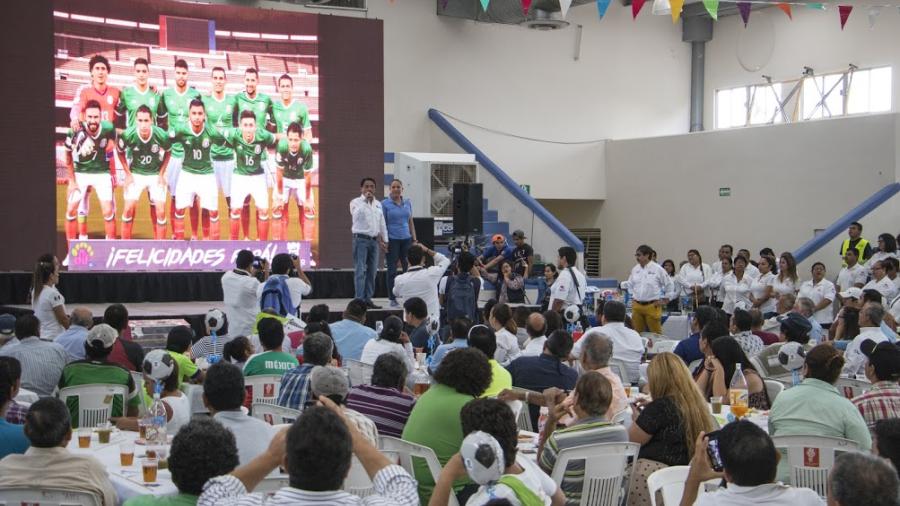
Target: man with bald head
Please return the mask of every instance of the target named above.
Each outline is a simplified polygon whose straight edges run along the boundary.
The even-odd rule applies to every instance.
[[[66,351],[68,358],[68,362],[85,359],[85,351],[84,344],[89,331],[93,325],[93,316],[90,310],[84,307],[77,307],[72,313],[69,328],[54,339],[55,343],[63,347]]]
[[[524,350],[522,354],[526,356],[539,356],[543,351],[544,345],[546,341],[546,319],[541,313],[536,312],[529,315],[526,324],[526,331],[529,337]]]

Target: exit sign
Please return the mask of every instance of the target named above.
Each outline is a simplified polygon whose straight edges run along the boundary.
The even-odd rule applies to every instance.
[[[531,188],[529,184],[521,184],[520,186],[522,190],[523,190],[528,194],[530,195],[530,188]]]
[[[730,197],[731,195],[731,188],[729,187],[721,187],[723,188],[719,188],[719,196],[722,197]]]

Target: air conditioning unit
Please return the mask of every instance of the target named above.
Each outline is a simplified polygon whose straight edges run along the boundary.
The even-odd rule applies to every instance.
[[[394,178],[402,181],[404,186],[404,195],[412,202],[413,217],[433,217],[437,219],[453,219],[453,201],[452,189],[454,183],[477,183],[477,164],[473,154],[419,153],[395,153]]]

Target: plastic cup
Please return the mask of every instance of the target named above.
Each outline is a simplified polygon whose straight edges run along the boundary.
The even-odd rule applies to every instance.
[[[715,396],[710,398],[711,405],[713,414],[720,414],[722,409],[722,400],[723,400],[721,396]]]
[[[146,483],[152,483],[156,482],[157,478],[158,466],[158,460],[155,458],[145,458],[142,462],[142,469],[143,481]]]
[[[88,428],[79,428],[78,431],[78,442],[79,448],[89,448],[91,441],[92,429]]]
[[[112,431],[111,423],[107,422],[104,423],[98,424],[96,429],[98,434],[98,440],[100,444],[109,444]]]
[[[119,444],[120,456],[120,465],[123,467],[129,467],[133,465],[134,457],[134,441],[124,441]]]

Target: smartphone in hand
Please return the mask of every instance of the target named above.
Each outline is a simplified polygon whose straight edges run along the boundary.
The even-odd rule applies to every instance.
[[[709,457],[710,463],[714,471],[719,472],[723,471],[724,467],[720,452],[719,439],[718,441],[719,431],[713,431],[706,435],[708,444],[707,445],[707,453]]]

